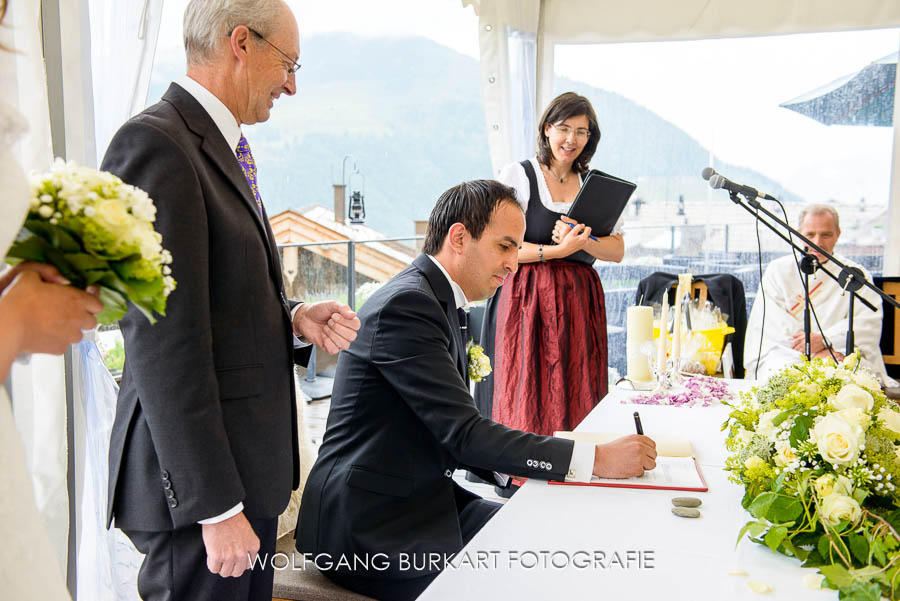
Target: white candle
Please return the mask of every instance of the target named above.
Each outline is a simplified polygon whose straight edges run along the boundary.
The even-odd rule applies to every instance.
[[[648,306],[631,306],[626,310],[626,339],[627,377],[633,381],[652,381],[652,375],[650,369],[650,359],[647,353],[641,351],[643,346],[653,338],[653,308]]]
[[[666,363],[667,337],[668,305],[668,289],[663,294],[662,304],[660,313],[659,332],[657,363],[657,371],[661,382],[665,379]]]

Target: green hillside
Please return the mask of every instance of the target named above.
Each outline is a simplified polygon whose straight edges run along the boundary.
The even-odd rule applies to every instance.
[[[413,235],[413,219],[425,219],[440,192],[463,180],[491,176],[478,61],[423,38],[363,38],[345,34],[329,34],[302,40],[297,96],[278,99],[270,121],[245,129],[259,167],[261,193],[269,214],[312,203],[332,206],[332,183],[340,183],[342,159],[351,153],[364,177],[354,176],[353,188],[365,188],[367,224],[391,236]],[[705,194],[706,184],[697,175],[709,160],[706,149],[680,129],[641,106],[617,94],[568,80],[557,80],[558,91],[572,89],[592,99],[604,134],[592,166],[638,182],[638,195],[651,203]],[[722,164],[720,170],[739,181],[746,181],[790,201],[797,198],[754,171]],[[161,96],[170,81],[184,71],[182,64],[156,64],[148,99],[151,104]]]

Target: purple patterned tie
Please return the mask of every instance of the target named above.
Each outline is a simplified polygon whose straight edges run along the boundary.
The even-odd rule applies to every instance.
[[[257,174],[257,169],[248,143],[245,137],[241,135],[236,151],[236,156],[256,201],[261,217],[262,215],[262,206],[260,194],[258,189]]]

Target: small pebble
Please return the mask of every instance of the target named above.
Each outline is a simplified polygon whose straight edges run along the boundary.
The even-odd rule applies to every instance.
[[[699,518],[701,514],[700,511],[694,508],[680,507],[672,507],[672,513],[679,517],[692,518]]]
[[[763,582],[757,581],[749,581],[748,585],[753,592],[759,594],[767,594],[773,591],[773,587]]]
[[[700,499],[692,497],[678,497],[672,499],[672,504],[677,507],[699,507],[702,503]]]
[[[732,576],[748,576],[749,574],[748,572],[742,569],[735,569],[737,568],[729,570],[728,574]]]

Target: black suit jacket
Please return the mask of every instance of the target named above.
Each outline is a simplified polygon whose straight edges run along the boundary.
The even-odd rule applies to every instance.
[[[480,416],[465,381],[466,362],[453,295],[448,280],[428,257],[421,254],[410,266],[377,291],[360,310],[361,328],[357,339],[339,357],[327,426],[318,458],[306,482],[297,529],[297,547],[301,552],[328,553],[336,563],[340,556],[387,554],[391,568],[369,574],[374,577],[395,578],[421,576],[423,572],[401,572],[397,563],[398,553],[454,553],[463,548],[458,514],[465,499],[450,477],[457,467],[491,470],[527,477],[564,480],[572,457],[573,442],[513,430]]]
[[[300,480],[293,371],[294,359],[304,361],[309,349],[295,351],[290,316],[291,303],[285,299],[278,251],[266,217],[260,216],[254,197],[233,152],[209,115],[191,95],[173,83],[160,102],[128,121],[113,137],[101,167],[147,192],[157,205],[156,228],[174,259],[172,267],[178,288],[169,296],[166,316],[153,325],[133,307],[121,322],[126,358],[110,445],[108,519],[124,530],[161,531],[183,527],[220,514],[241,502],[248,517],[275,517],[282,511]]]

